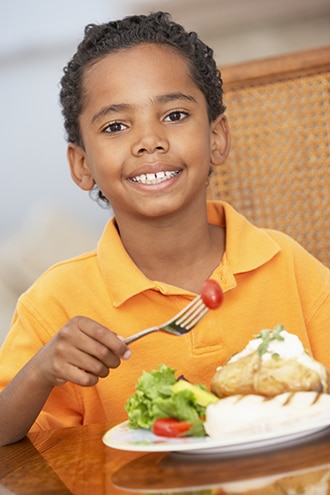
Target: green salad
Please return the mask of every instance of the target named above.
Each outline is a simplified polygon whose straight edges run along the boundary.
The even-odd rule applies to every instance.
[[[125,407],[128,414],[128,426],[133,429],[151,429],[154,433],[169,436],[190,435],[188,436],[206,436],[204,428],[205,411],[208,404],[219,400],[217,396],[207,391],[206,387],[200,384],[194,385],[184,379],[177,379],[175,375],[176,370],[162,364],[155,370],[148,372],[144,371],[136,384],[136,391],[128,400]],[[172,420],[169,434],[164,433],[164,425],[169,426],[169,420]]]

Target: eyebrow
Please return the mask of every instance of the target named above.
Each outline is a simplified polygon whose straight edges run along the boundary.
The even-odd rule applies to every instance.
[[[115,113],[131,109],[133,105],[124,103],[119,104],[112,104],[104,107],[99,110],[92,118],[92,123],[93,123],[103,117],[107,116],[108,114]],[[193,96],[189,95],[179,92],[175,93],[171,93],[157,96],[150,100],[160,103],[166,103],[174,101],[181,100],[193,102],[196,102],[196,100]]]
[[[155,99],[155,101],[163,103],[164,102],[169,102],[177,100],[184,100],[189,101],[196,102],[196,100],[193,96],[184,94],[185,93],[178,92],[177,93],[173,93],[157,96]]]
[[[97,113],[93,115],[92,119],[92,123],[109,114],[118,112],[123,111],[128,109],[132,106],[128,104],[114,104],[103,107]]]

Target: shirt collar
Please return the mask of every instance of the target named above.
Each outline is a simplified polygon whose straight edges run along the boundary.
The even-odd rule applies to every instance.
[[[128,254],[123,245],[116,227],[115,218],[112,218],[106,226],[97,247],[97,259],[111,299],[114,306],[118,307],[131,298],[140,293],[150,290],[154,290],[166,294],[176,295],[177,294],[191,294],[190,292],[161,282],[151,280],[146,277],[135,264]]]
[[[273,239],[265,229],[258,228],[249,222],[244,216],[239,213],[229,204],[225,202],[208,202],[208,222],[225,227],[226,231],[226,245],[225,254],[227,263],[233,274],[244,273],[255,269],[264,264],[275,256],[280,250],[280,246]]]
[[[156,281],[149,280],[138,268],[125,250],[116,227],[115,217],[108,222],[97,247],[97,259],[111,299],[116,308],[136,295],[149,290],[155,290],[165,294],[175,295],[188,293],[187,291]],[[226,260],[229,270],[234,274],[250,271],[265,263],[277,253],[280,248],[266,232],[254,226],[227,203],[221,202],[208,202],[208,219],[210,223],[226,227]]]

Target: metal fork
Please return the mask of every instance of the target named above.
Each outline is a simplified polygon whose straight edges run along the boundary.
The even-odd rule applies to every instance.
[[[123,340],[127,345],[137,340],[144,336],[157,331],[163,331],[178,336],[183,335],[192,330],[204,315],[208,312],[209,308],[204,303],[200,295],[198,295],[182,310],[171,319],[162,325],[148,328]]]

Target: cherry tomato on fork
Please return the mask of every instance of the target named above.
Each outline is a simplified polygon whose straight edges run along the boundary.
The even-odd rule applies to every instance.
[[[219,308],[223,301],[223,292],[219,284],[214,280],[208,278],[203,284],[201,291],[201,297],[205,305],[210,309],[214,309]]]
[[[155,435],[159,436],[168,437],[177,437],[184,436],[192,426],[192,424],[186,421],[180,421],[174,418],[159,418],[154,421],[152,427],[152,431]]]

